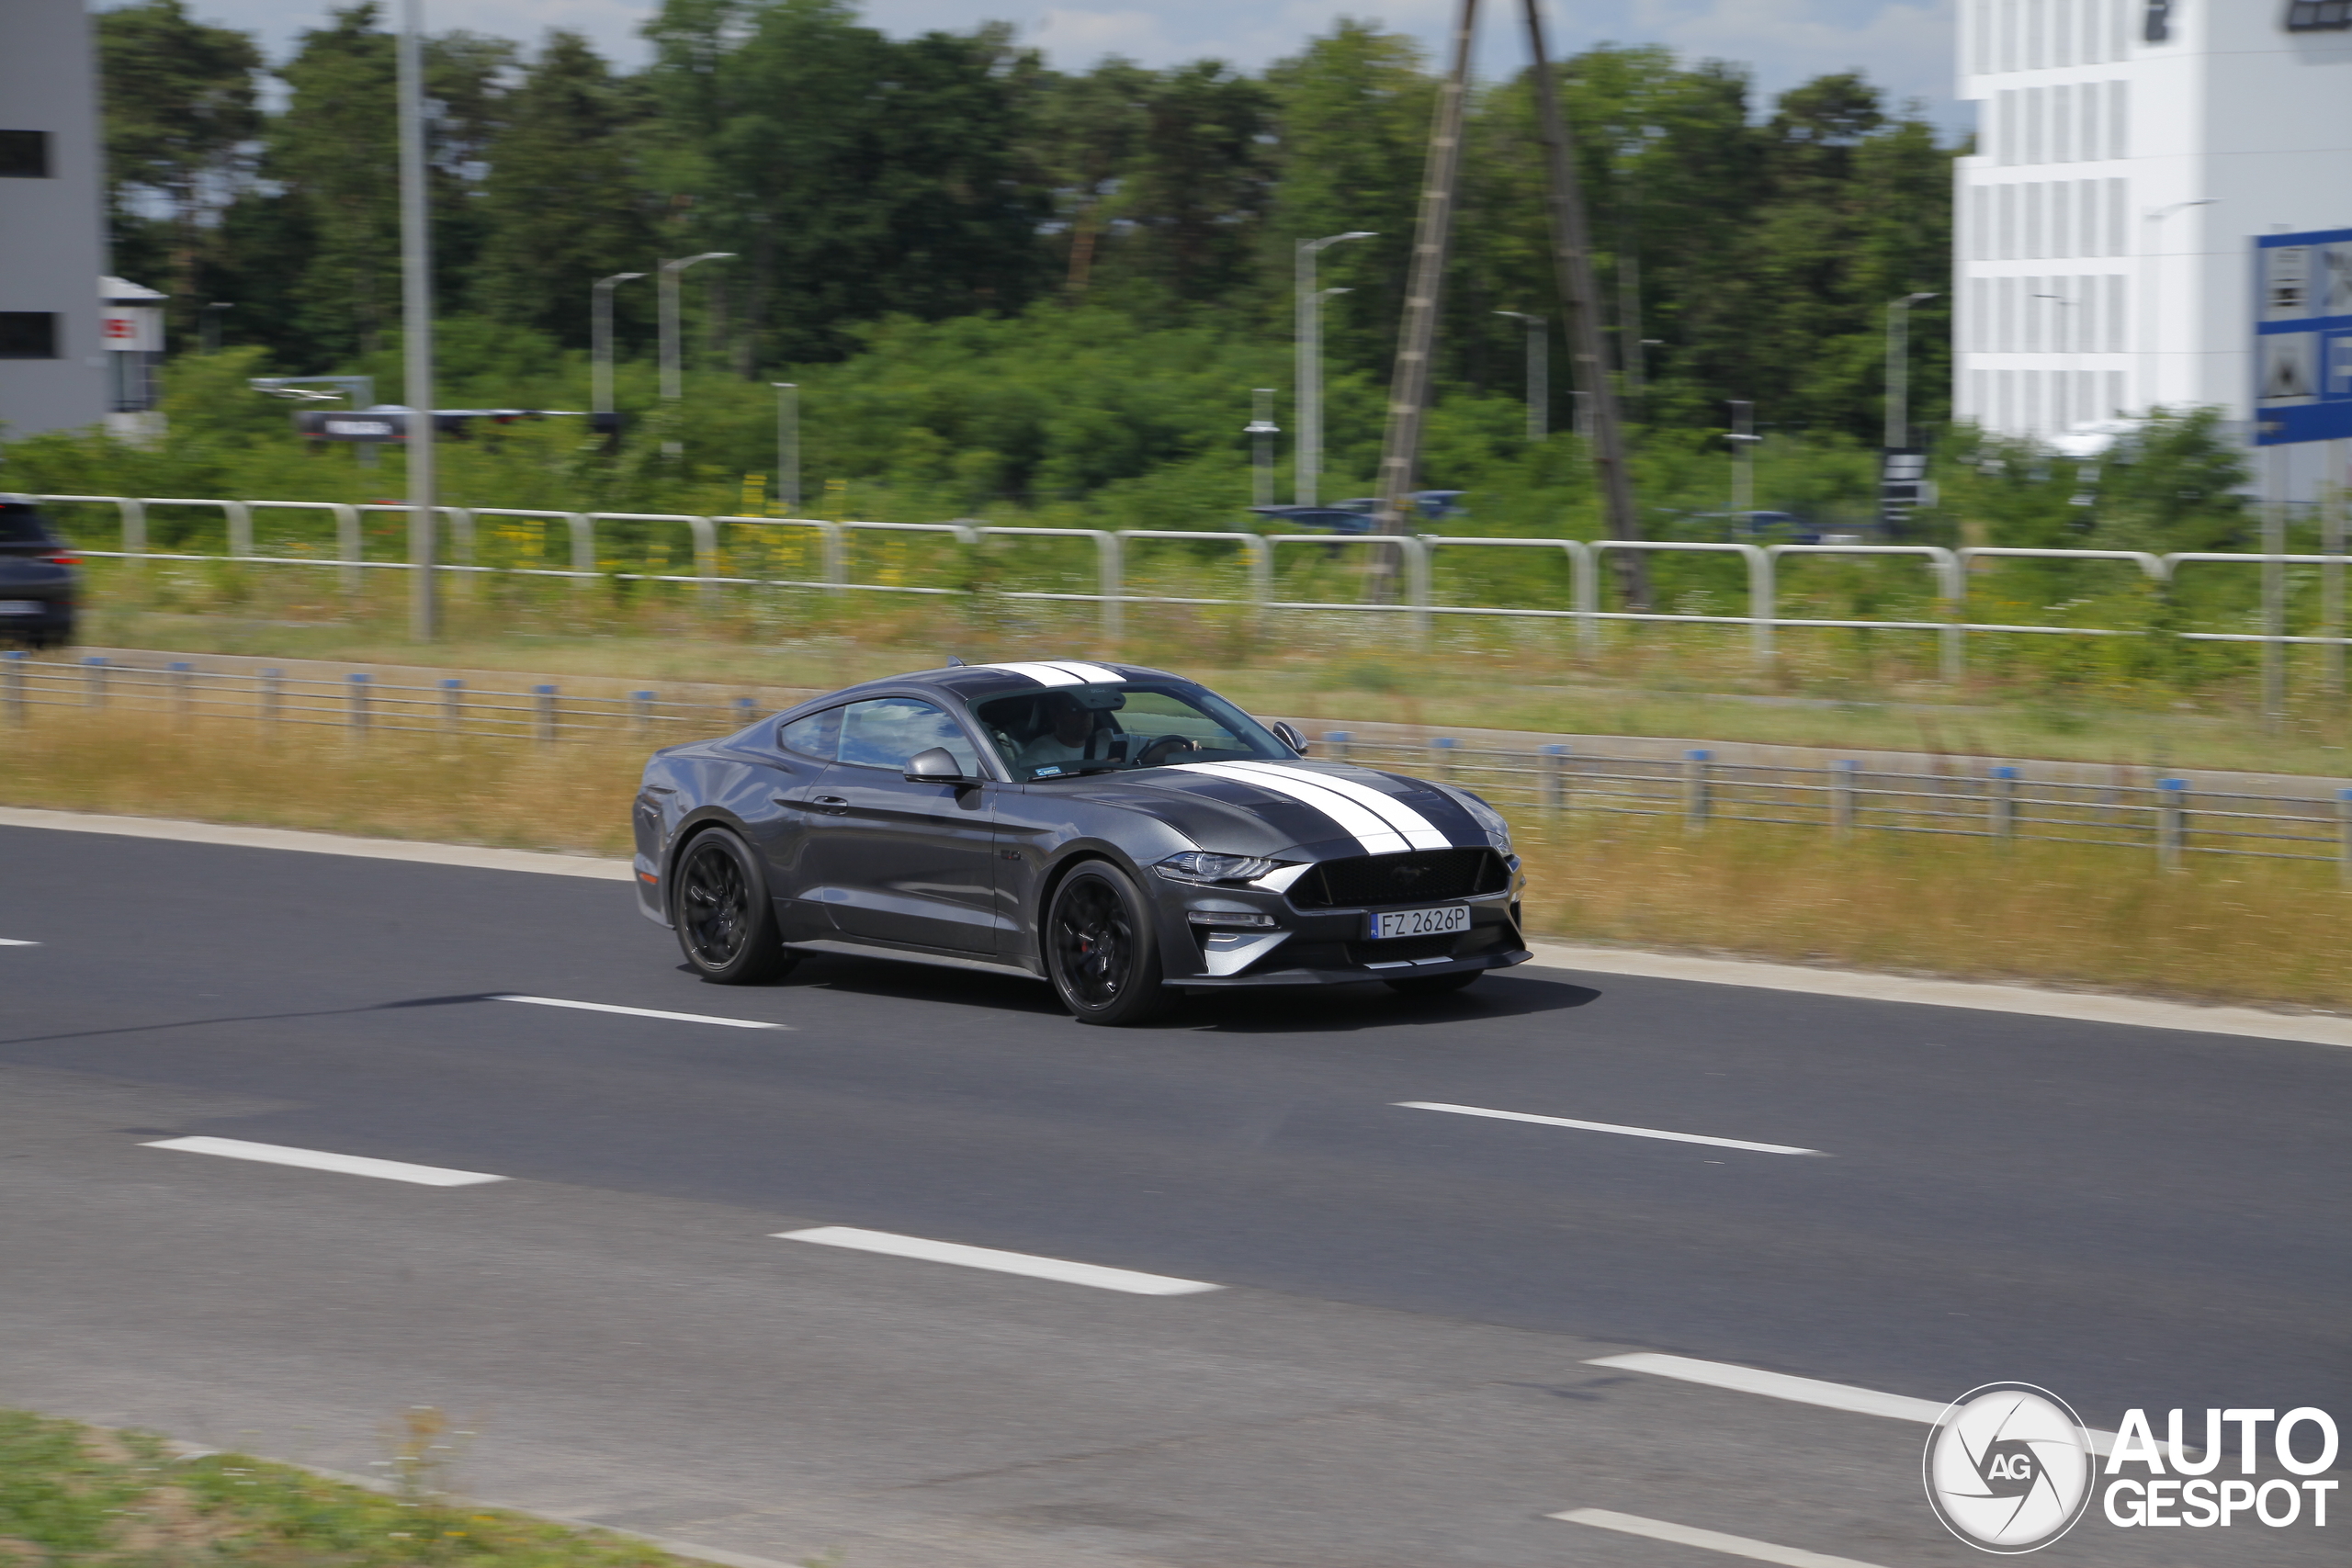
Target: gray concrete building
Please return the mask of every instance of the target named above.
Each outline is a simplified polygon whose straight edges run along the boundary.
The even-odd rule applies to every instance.
[[[104,272],[104,223],[95,43],[84,0],[0,0],[0,442],[46,430],[98,424],[107,412],[108,367],[98,280]]]

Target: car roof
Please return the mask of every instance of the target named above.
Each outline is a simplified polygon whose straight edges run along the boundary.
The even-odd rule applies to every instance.
[[[1122,682],[1143,680],[1175,681],[1190,685],[1197,683],[1159,669],[1093,660],[1054,660],[951,665],[865,682],[811,699],[790,711],[810,710],[913,688],[926,688],[968,705],[998,696],[1040,693],[1058,687],[1091,683],[1086,677],[1095,671],[1106,671]]]

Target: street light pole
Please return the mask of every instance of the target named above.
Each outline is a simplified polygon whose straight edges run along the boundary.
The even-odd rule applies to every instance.
[[[1280,430],[1272,419],[1274,388],[1253,389],[1253,418],[1244,432],[1253,437],[1253,504],[1259,507],[1272,506],[1273,500],[1272,438]]]
[[[1497,314],[1522,321],[1526,330],[1526,397],[1527,439],[1532,443],[1540,443],[1548,435],[1548,354],[1547,318],[1512,310],[1497,310]]]
[[[777,427],[778,479],[776,494],[788,510],[797,508],[801,499],[799,438],[797,383],[770,383],[778,391]]]
[[[220,311],[235,309],[233,302],[212,301],[203,305],[199,317],[200,351],[207,355],[218,353],[220,348]]]
[[[619,283],[642,277],[642,273],[624,272],[596,281],[592,287],[592,412],[604,413],[613,412],[613,291]]]
[[[1729,439],[1733,446],[1734,465],[1731,511],[1743,520],[1753,510],[1753,469],[1754,449],[1759,439],[1753,432],[1753,400],[1732,400],[1733,427]]]
[[[2143,294],[2145,300],[2146,327],[2139,355],[2143,408],[2152,414],[2157,404],[2158,381],[2162,371],[2157,342],[2162,319],[2156,307],[2162,281],[2162,256],[2158,254],[2164,220],[2182,210],[2218,203],[2219,197],[2202,197],[2179,201],[2164,208],[2147,209],[2143,214],[2146,235],[2143,248]]]
[[[682,396],[682,380],[680,312],[681,276],[684,270],[703,261],[732,257],[734,253],[703,253],[693,256],[662,261],[660,265],[660,395],[673,412]],[[664,455],[675,458],[684,451],[673,425],[670,437],[664,441]]]
[[[1907,345],[1909,311],[1913,304],[1938,297],[1935,292],[1922,290],[1889,303],[1886,355],[1886,389],[1884,446],[1889,450],[1907,447],[1909,432],[1907,402]]]
[[[1322,441],[1322,410],[1320,331],[1320,303],[1325,292],[1317,288],[1317,257],[1323,249],[1342,242],[1376,237],[1375,231],[1351,231],[1297,243],[1295,259],[1296,370],[1295,380],[1297,445],[1295,464],[1295,503],[1304,506],[1317,505]]]
[[[422,0],[404,0],[401,30],[397,45],[398,130],[406,400],[409,405],[407,455],[411,581],[410,628],[413,641],[431,642],[437,632],[433,314],[424,87]]]

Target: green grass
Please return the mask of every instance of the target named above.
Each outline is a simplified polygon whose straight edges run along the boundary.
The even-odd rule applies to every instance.
[[[387,1432],[382,1492],[229,1453],[177,1461],[164,1440],[135,1432],[116,1432],[0,1409],[0,1561],[53,1568],[686,1568],[689,1562],[631,1539],[469,1504],[448,1484],[447,1461],[461,1451],[462,1439],[435,1410],[406,1412]]]

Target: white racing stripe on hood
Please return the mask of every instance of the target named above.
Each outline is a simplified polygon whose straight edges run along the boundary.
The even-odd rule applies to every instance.
[[[1345,795],[1382,818],[1417,850],[1432,850],[1454,847],[1448,837],[1417,811],[1397,799],[1356,781],[1319,773],[1303,774],[1274,763],[1236,761],[1230,765],[1254,773],[1274,773],[1285,778],[1305,777],[1316,786]]]
[[[1020,674],[1050,687],[1101,683],[1119,684],[1123,678],[1114,671],[1096,665],[1065,661],[1023,661],[982,664],[977,668],[995,669]]]
[[[1379,817],[1344,795],[1325,788],[1296,774],[1279,769],[1260,770],[1231,762],[1175,763],[1178,768],[1232,782],[1242,783],[1284,795],[1311,807],[1330,818],[1342,831],[1355,838],[1365,855],[1375,855],[1404,852],[1413,846]]]

